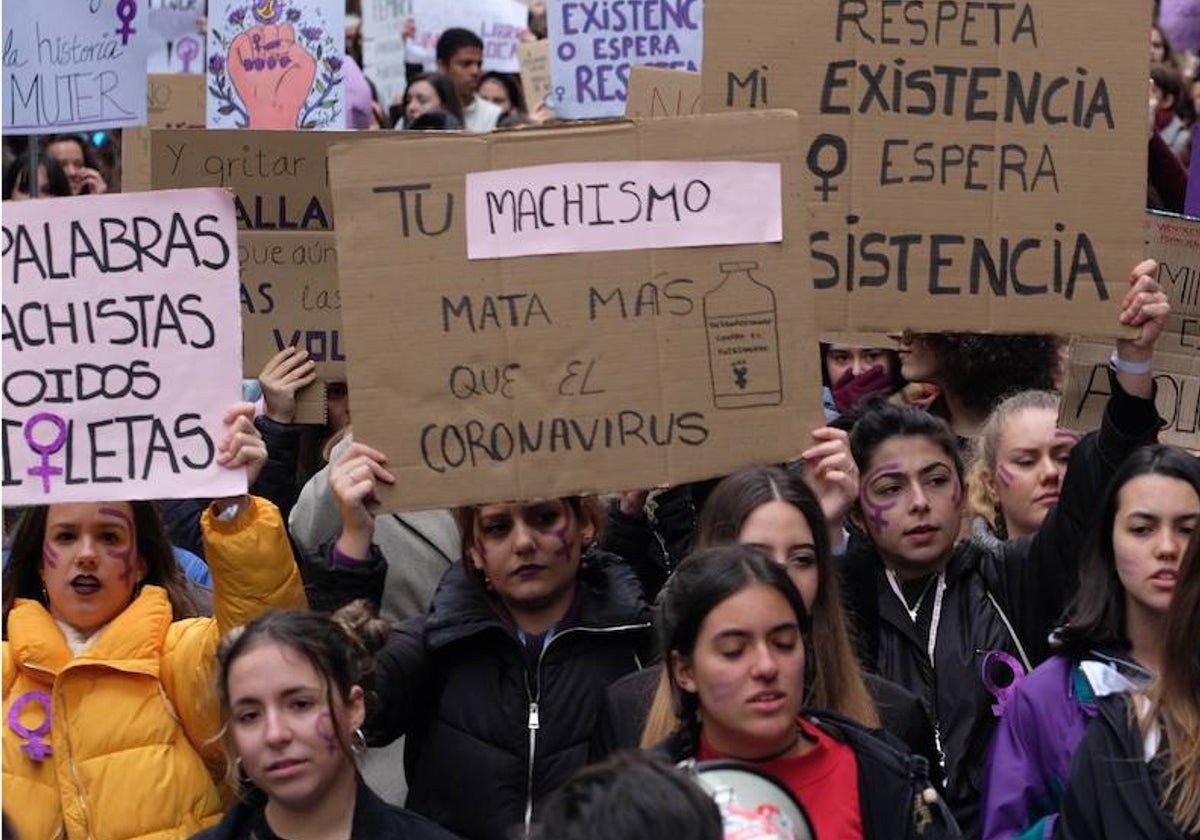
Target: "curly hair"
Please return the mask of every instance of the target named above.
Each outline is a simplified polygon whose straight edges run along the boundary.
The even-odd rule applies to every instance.
[[[938,359],[938,384],[955,396],[966,410],[986,415],[1005,397],[1016,392],[1031,390],[1051,391],[1055,389],[1055,374],[1060,363],[1059,354],[1063,339],[1053,335],[1011,335],[952,333],[922,334],[924,340]]]

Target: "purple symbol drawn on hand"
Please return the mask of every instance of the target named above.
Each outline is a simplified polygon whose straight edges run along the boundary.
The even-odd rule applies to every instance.
[[[860,493],[860,500],[863,506],[870,511],[872,518],[872,523],[876,532],[880,531],[888,525],[888,521],[884,518],[883,514],[897,505],[899,500],[895,499],[885,503],[873,501],[869,496],[870,483],[874,478],[883,473],[900,469],[901,465],[894,462],[884,464],[869,472],[862,482],[862,489]]]
[[[50,456],[56,453],[65,445],[67,438],[67,424],[60,416],[49,412],[41,412],[30,418],[24,426],[25,439],[32,450],[41,456],[41,465],[28,468],[27,474],[42,477],[43,493],[50,493],[50,476],[55,475],[62,475],[63,468],[50,465]],[[34,428],[43,421],[48,422],[57,429],[57,436],[48,444],[40,444],[34,436]]]
[[[1021,683],[1026,675],[1025,669],[1021,662],[1011,655],[1002,651],[990,651],[986,656],[982,664],[982,678],[985,687],[997,702],[992,706],[993,713],[998,717],[1002,715],[1009,700],[1016,687]],[[991,673],[993,666],[997,663],[1003,664],[1012,672],[1012,679],[1007,685],[999,686],[992,678]]]
[[[191,63],[199,56],[199,42],[194,38],[188,37],[184,37],[176,44],[176,53],[182,64],[182,72],[186,74],[191,72]]]
[[[52,753],[52,746],[43,739],[49,734],[51,726],[51,713],[52,701],[50,696],[42,691],[34,690],[26,693],[16,700],[10,708],[7,718],[9,728],[19,737],[28,741],[20,747],[34,761],[40,762]],[[37,702],[41,707],[44,718],[41,724],[35,729],[31,730],[20,723],[20,716],[22,711],[29,702]]]

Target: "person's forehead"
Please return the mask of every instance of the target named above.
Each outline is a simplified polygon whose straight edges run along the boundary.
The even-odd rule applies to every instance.
[[[467,47],[461,47],[455,52],[451,58],[451,62],[472,63],[482,61],[482,50],[477,47],[469,46]]]

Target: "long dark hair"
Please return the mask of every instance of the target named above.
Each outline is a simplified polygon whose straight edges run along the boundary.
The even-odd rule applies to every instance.
[[[860,472],[864,474],[868,471],[872,456],[879,447],[894,437],[924,437],[940,448],[951,461],[961,485],[964,478],[964,470],[957,438],[946,422],[921,409],[907,406],[896,406],[874,398],[865,403],[863,412],[856,421],[850,434],[851,454]]]
[[[1096,648],[1126,650],[1130,644],[1126,630],[1125,591],[1117,574],[1112,535],[1118,508],[1120,490],[1132,479],[1145,475],[1156,475],[1183,480],[1200,492],[1200,462],[1182,449],[1162,445],[1152,445],[1137,450],[1126,459],[1114,475],[1099,506],[1081,563],[1078,586],[1065,612],[1065,623],[1057,632],[1054,642],[1057,650],[1073,657],[1079,657]]]
[[[48,185],[44,195],[39,194],[39,197],[68,197],[72,195],[69,179],[61,165],[57,161],[43,152],[38,155],[38,165],[46,170]],[[27,152],[12,161],[4,171],[3,182],[3,199],[8,201],[12,198],[14,190],[18,189],[27,194],[30,194],[29,179],[29,153]]]
[[[660,648],[666,657],[678,653],[689,659],[693,656],[701,626],[709,614],[724,601],[751,586],[761,584],[777,590],[789,603],[796,615],[805,647],[805,684],[810,684],[814,662],[810,643],[811,623],[801,596],[785,570],[750,547],[735,543],[708,548],[692,554],[680,564],[660,595],[661,614],[659,624]],[[676,716],[680,726],[698,734],[700,705],[698,695],[682,689],[669,662],[665,669],[670,683]]]
[[[838,573],[833,564],[827,524],[818,500],[799,474],[777,467],[752,467],[733,474],[721,481],[708,497],[701,513],[696,548],[701,549],[715,545],[736,543],[747,519],[761,506],[779,500],[796,508],[812,531],[816,555],[818,585],[811,613],[812,624],[813,678],[807,687],[812,705],[837,712],[873,728],[879,725],[877,711],[862,678],[842,605]]]
[[[409,100],[409,96],[412,86],[419,82],[426,82],[435,90],[441,102],[441,111],[455,116],[461,125],[465,120],[462,104],[454,87],[447,76],[436,72],[418,74],[410,80],[403,95],[400,115],[401,119],[406,119],[405,114]]]
[[[171,605],[174,620],[196,616],[199,610],[189,591],[185,575],[176,560],[166,529],[154,503],[149,501],[131,501],[138,555],[146,566],[147,572],[141,583],[160,586],[165,589]],[[14,527],[9,545],[10,555],[3,573],[3,617],[6,632],[8,615],[16,598],[42,600],[41,566],[49,506],[40,505],[23,509]]]

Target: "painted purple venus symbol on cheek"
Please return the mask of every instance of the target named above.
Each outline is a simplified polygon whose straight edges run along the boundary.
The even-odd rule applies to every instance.
[[[329,751],[332,752],[337,748],[337,742],[333,732],[333,727],[330,713],[326,712],[321,714],[317,723],[316,728],[317,733]]]
[[[124,564],[124,569],[120,576],[121,581],[129,581],[133,574],[133,558],[136,545],[136,541],[133,537],[133,523],[129,516],[119,509],[103,507],[97,510],[102,515],[111,516],[119,519],[126,523],[130,530],[130,544],[124,549],[110,549],[105,552],[109,556],[122,560]]]
[[[18,737],[27,740],[20,748],[34,761],[41,762],[52,753],[51,745],[44,740],[49,733],[51,726],[51,715],[52,701],[50,695],[42,691],[34,690],[26,693],[16,700],[10,708],[7,717],[8,726]],[[36,702],[41,708],[43,715],[43,722],[36,728],[31,730],[20,722],[21,711],[31,702]]]
[[[883,503],[872,500],[869,495],[869,486],[871,481],[880,474],[900,469],[901,464],[894,462],[882,465],[869,472],[862,484],[862,489],[860,493],[860,501],[870,513],[872,518],[872,523],[876,532],[881,531],[889,525],[883,514],[898,505],[898,499]]]
[[[24,435],[27,443],[32,450],[41,456],[41,465],[28,468],[27,474],[42,477],[43,494],[50,494],[50,476],[63,474],[63,468],[50,465],[50,456],[62,449],[67,439],[67,422],[52,412],[41,412],[30,418],[24,426]],[[46,421],[56,428],[56,436],[49,444],[41,444],[34,435],[35,426]]]
[[[1010,487],[1014,480],[1014,476],[1005,465],[998,465],[995,473],[1005,487]]]
[[[552,535],[559,540],[560,543],[557,555],[558,559],[565,561],[569,560],[570,553],[569,548],[569,540],[570,520],[559,528],[551,531]]]

